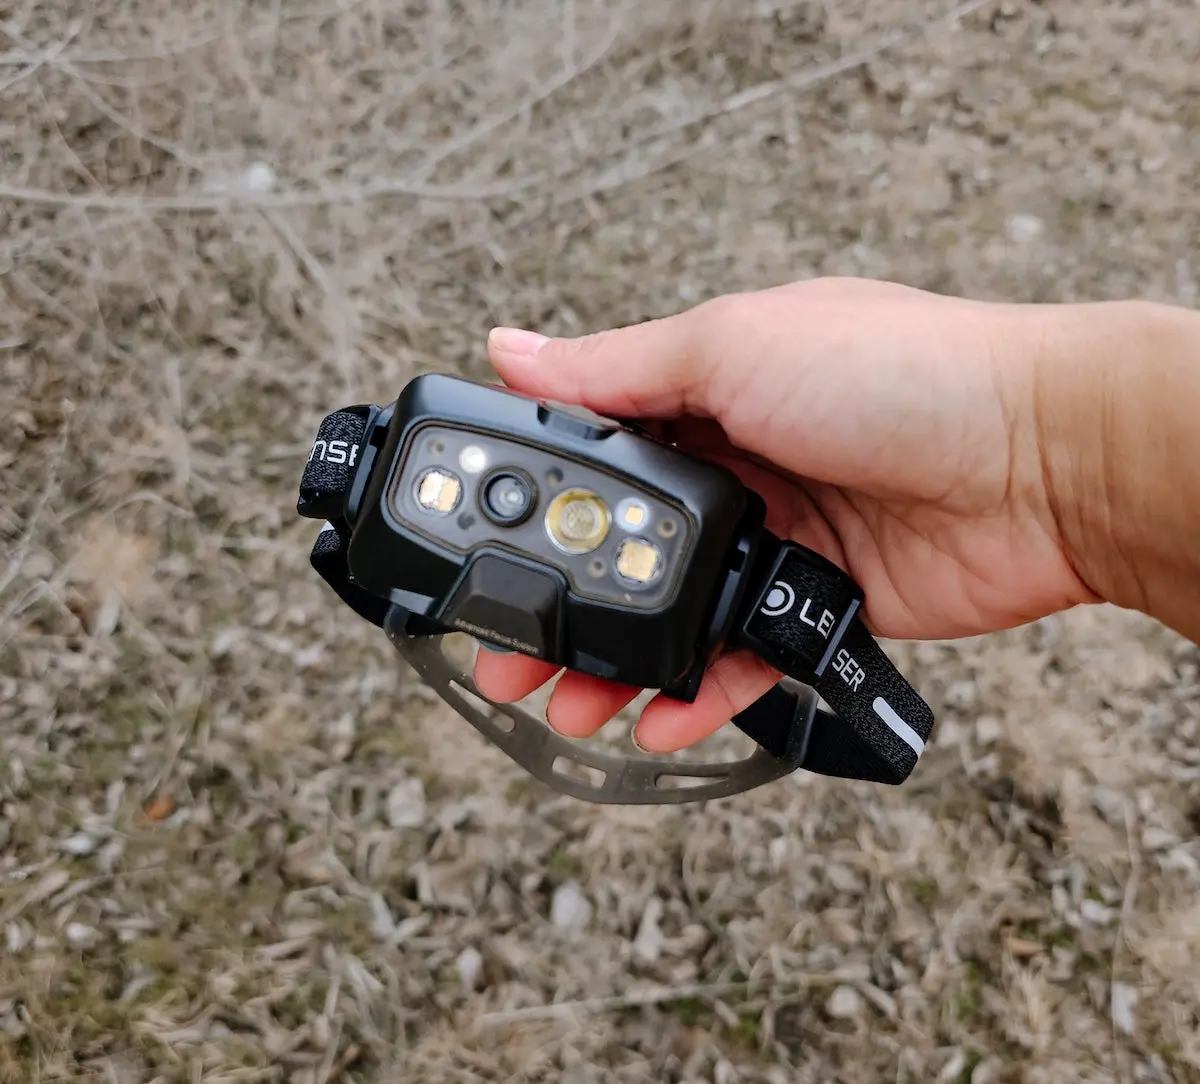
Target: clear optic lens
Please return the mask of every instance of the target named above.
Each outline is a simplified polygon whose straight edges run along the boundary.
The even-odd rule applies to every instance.
[[[618,574],[625,580],[640,586],[651,583],[660,575],[662,568],[662,556],[658,548],[652,543],[643,539],[632,538],[623,541],[617,551],[615,565]]]
[[[552,541],[565,552],[577,554],[589,552],[599,546],[607,536],[610,524],[610,513],[607,505],[595,493],[580,489],[569,489],[555,497],[548,507],[545,522],[547,531]]]
[[[484,470],[487,464],[487,456],[483,448],[476,445],[470,445],[462,450],[459,457],[459,463],[463,471],[468,474],[477,474]]]
[[[524,521],[532,511],[535,501],[535,493],[531,482],[523,472],[511,471],[502,471],[485,480],[482,502],[485,512],[492,521],[500,525],[514,526]]]
[[[427,511],[443,515],[452,512],[458,505],[462,491],[461,483],[455,475],[439,468],[432,468],[423,474],[417,486],[416,499],[418,504]]]

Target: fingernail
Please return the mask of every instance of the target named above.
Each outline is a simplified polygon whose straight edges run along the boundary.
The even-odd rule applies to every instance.
[[[508,655],[517,653],[513,649],[477,639],[477,643],[480,649],[492,654],[499,655]]]
[[[528,358],[533,357],[548,340],[546,336],[530,331],[506,327],[497,327],[490,332],[488,340],[489,349],[501,353],[516,357]]]
[[[645,747],[639,739],[637,726],[631,729],[630,734],[631,739],[636,748],[643,753],[649,755],[653,755],[650,750]]]

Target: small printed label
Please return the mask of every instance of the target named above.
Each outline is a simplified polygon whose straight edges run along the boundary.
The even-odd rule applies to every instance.
[[[759,612],[768,617],[780,617],[792,610],[797,603],[797,596],[794,588],[785,581],[779,580],[772,585]],[[821,608],[819,616],[813,598],[804,598],[797,617],[800,622],[816,630],[824,639],[828,640],[835,627],[835,615],[827,609]]]
[[[531,645],[518,639],[504,635],[494,630],[485,628],[456,617],[453,622],[454,626],[481,639],[498,643],[531,656],[540,657],[541,652]]]
[[[315,459],[337,465],[345,465],[354,466],[359,448],[358,444],[340,440],[328,441],[318,439],[314,444],[309,457],[309,463]]]
[[[867,676],[863,667],[843,648],[838,651],[835,657],[833,668],[842,678],[852,691],[857,690]]]
[[[796,600],[795,590],[790,585],[783,581],[776,581],[768,593],[760,612],[767,616],[776,617],[785,614],[792,609]]]

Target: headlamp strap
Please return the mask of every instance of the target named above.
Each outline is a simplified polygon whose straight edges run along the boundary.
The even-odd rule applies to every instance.
[[[931,709],[904,678],[861,620],[862,590],[839,566],[801,545],[765,534],[761,541],[746,606],[730,646],[748,649],[788,676],[814,688],[837,715],[817,714],[803,767],[821,774],[895,784],[908,778],[928,740],[934,721]],[[757,720],[762,732],[750,736],[769,749],[784,739],[774,718]]]
[[[840,567],[802,546],[765,533],[760,542],[747,601],[729,646],[751,650],[791,679],[813,688],[836,713],[798,709],[797,695],[781,683],[732,720],[773,758],[818,774],[892,784],[902,783],[911,773],[929,737],[934,719],[929,707],[903,677],[860,620],[861,590]],[[410,636],[430,635],[446,631],[414,614],[397,623],[393,604],[353,583],[347,561],[350,533],[345,517],[345,505],[373,406],[357,405],[331,413],[321,423],[301,480],[297,510],[300,515],[326,521],[310,553],[311,566],[352,610],[377,627],[402,624]]]

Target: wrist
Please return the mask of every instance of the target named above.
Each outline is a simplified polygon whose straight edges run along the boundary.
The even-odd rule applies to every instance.
[[[1037,327],[1037,346],[1032,352],[1034,428],[1048,508],[1060,534],[1065,554],[1082,581],[1102,600],[1151,615],[1192,638],[1200,636],[1200,549],[1194,544],[1200,530],[1200,314],[1152,302],[1122,301],[1028,308]]]

